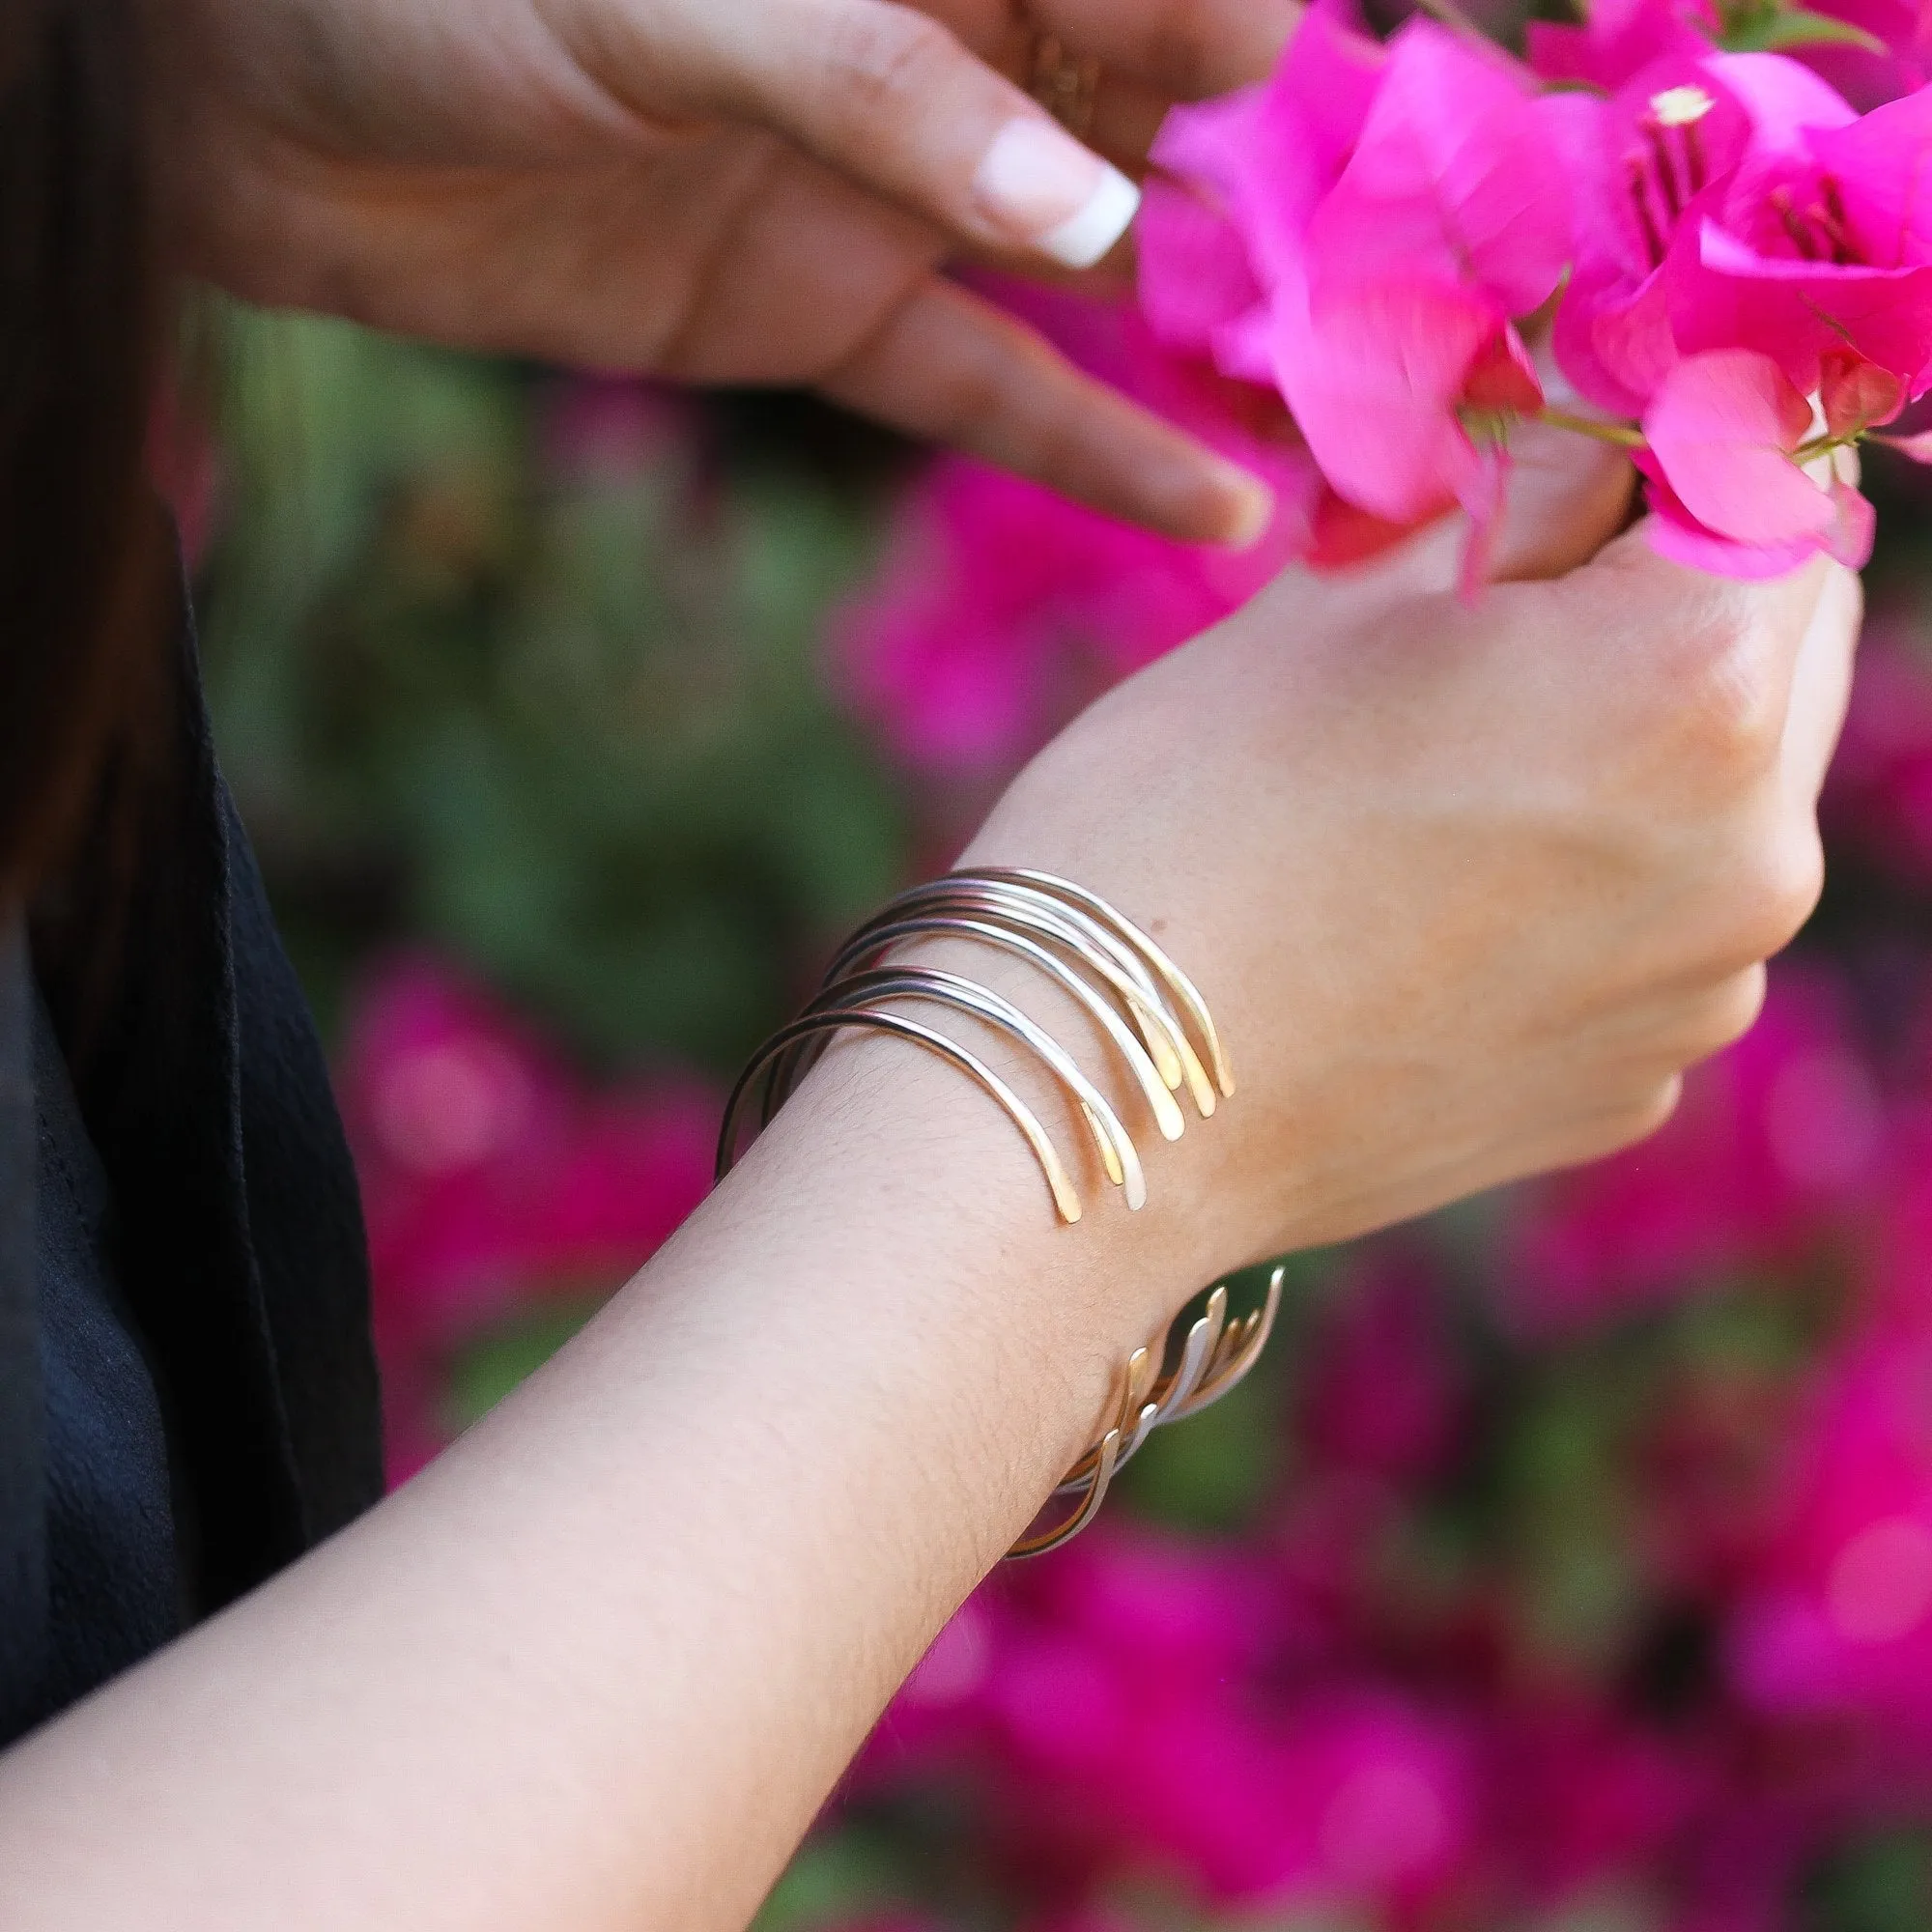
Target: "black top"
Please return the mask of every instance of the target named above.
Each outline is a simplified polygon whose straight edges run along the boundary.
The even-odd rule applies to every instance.
[[[30,934],[0,926],[0,1743],[10,1740],[281,1567],[380,1495],[381,1466],[363,1236],[353,1173],[311,1020],[272,925],[256,867],[214,762],[185,611],[160,756],[79,848],[91,856],[37,908]]]

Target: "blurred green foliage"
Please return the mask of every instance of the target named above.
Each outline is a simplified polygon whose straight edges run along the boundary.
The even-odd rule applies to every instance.
[[[221,313],[223,518],[205,570],[204,642],[219,744],[300,967],[327,1016],[357,960],[377,947],[418,940],[454,952],[598,1062],[672,1057],[724,1070],[786,1005],[800,963],[891,890],[904,866],[905,817],[893,787],[827,700],[815,659],[828,610],[863,562],[871,523],[867,491],[729,447],[672,399],[399,344],[337,322]]]

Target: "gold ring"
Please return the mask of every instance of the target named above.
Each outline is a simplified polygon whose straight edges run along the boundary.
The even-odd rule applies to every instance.
[[[1073,55],[1057,35],[1041,32],[1035,36],[1030,62],[1029,92],[1074,138],[1086,141],[1092,128],[1101,65],[1097,57]]]

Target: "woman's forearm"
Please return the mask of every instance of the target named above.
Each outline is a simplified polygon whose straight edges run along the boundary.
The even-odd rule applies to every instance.
[[[10,1928],[465,1927],[465,1932],[737,1926],[749,1917],[893,1688],[1092,1433],[1118,1360],[1193,1284],[1193,1239],[1174,1203],[1134,1216],[1096,1193],[1081,1225],[1057,1229],[1037,1169],[1005,1120],[951,1070],[891,1041],[838,1052],[718,1196],[572,1347],[408,1489],[290,1573],[28,1742],[0,1765],[0,1854]]]

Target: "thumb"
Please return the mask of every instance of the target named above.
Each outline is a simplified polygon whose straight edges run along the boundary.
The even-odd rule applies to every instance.
[[[1612,444],[1544,422],[1521,424],[1512,440],[1513,469],[1507,513],[1492,555],[1491,577],[1501,582],[1557,578],[1590,560],[1628,522],[1636,474],[1625,452]],[[1551,334],[1546,328],[1531,341],[1547,403],[1573,408],[1580,400],[1555,358]]]
[[[1591,559],[1627,523],[1635,474],[1623,451],[1588,438],[1533,422],[1520,427],[1511,440],[1512,463],[1501,524],[1492,543],[1489,577],[1502,582],[1559,578]],[[1389,601],[1452,591],[1462,579],[1463,554],[1470,538],[1468,519],[1460,513],[1443,518],[1352,577],[1355,593]]]
[[[1130,180],[1062,128],[1021,89],[978,59],[938,20],[889,0],[786,0],[749,10],[743,22],[719,21],[696,64],[696,90],[711,108],[761,123],[846,176],[933,222],[957,242],[1003,251],[1029,250],[1072,269],[1091,268],[1119,242],[1138,208],[1140,192]]]
[[[1507,507],[1492,554],[1491,575],[1497,582],[1560,577],[1586,562],[1616,535],[1628,519],[1635,474],[1624,451],[1582,435],[1533,422],[1523,427],[1512,441],[1513,462]]]
[[[1621,448],[1577,432],[1535,421],[1519,423],[1509,440],[1511,466],[1501,525],[1492,543],[1488,574],[1492,582],[1519,582],[1561,577],[1592,558],[1628,522],[1636,474]],[[1468,539],[1467,520],[1458,515],[1436,535],[1437,554],[1423,556],[1420,565],[1444,586],[1457,581],[1462,551]],[[1555,363],[1547,335],[1535,344],[1538,367],[1547,398],[1566,406],[1577,400]]]

